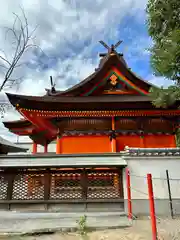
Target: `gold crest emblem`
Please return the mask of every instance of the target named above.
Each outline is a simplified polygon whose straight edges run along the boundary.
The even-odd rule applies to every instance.
[[[117,76],[113,74],[113,76],[112,74],[110,78],[111,82],[110,82],[114,87],[117,83]]]

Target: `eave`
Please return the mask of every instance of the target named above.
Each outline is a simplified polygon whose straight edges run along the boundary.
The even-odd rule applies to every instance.
[[[47,111],[71,111],[100,110],[111,110],[130,109],[128,110],[135,109],[155,109],[151,102],[151,98],[148,96],[127,96],[123,95],[121,96],[117,95],[111,96],[103,96],[77,97],[35,97],[27,96],[12,94],[7,93],[7,96],[12,105],[18,109],[30,110]]]
[[[17,145],[8,141],[9,140],[3,139],[1,136],[0,138],[0,152],[5,153],[3,154],[18,152],[27,152],[28,149],[21,147],[20,147]]]
[[[32,126],[32,125],[28,120],[24,119],[22,120],[11,121],[5,122],[7,121],[3,122],[3,123],[5,127],[10,129],[14,129],[17,128],[15,129],[21,128],[19,129],[26,128]]]

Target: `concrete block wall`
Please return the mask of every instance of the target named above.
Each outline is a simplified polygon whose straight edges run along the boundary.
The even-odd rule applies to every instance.
[[[128,167],[130,171],[132,204],[133,208],[133,215],[149,215],[149,202],[147,180],[147,174],[150,173],[152,174],[153,182],[153,186],[155,201],[156,213],[159,215],[170,215],[169,195],[168,191],[168,187],[166,177],[166,170],[168,170],[170,179],[175,179],[170,181],[171,190],[172,196],[174,213],[179,216],[180,212],[180,157],[178,156],[144,156],[145,157],[138,156],[134,157],[134,156],[129,157],[125,158],[127,162]],[[123,183],[125,203],[125,209],[127,212],[127,194],[126,183],[125,168],[123,174],[123,179],[124,179]]]

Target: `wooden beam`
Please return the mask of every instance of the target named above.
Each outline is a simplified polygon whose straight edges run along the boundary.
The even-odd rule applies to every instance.
[[[107,56],[107,53],[101,53],[100,52],[99,57],[103,57]],[[124,55],[122,53],[118,53],[118,56],[121,57]]]
[[[9,131],[15,134],[20,135],[29,135],[33,133],[34,128],[32,127],[29,127],[25,128],[15,128],[9,129]]]
[[[157,116],[155,117],[166,116],[179,116],[180,114],[180,110],[174,109],[175,110],[168,109],[170,110],[96,110],[98,111],[90,110],[74,111],[69,110],[65,111],[44,111],[39,113],[37,110],[32,111],[28,111],[28,114],[32,114],[34,116],[47,118],[58,117],[64,118],[65,117],[112,117],[112,116],[119,117],[152,117]],[[23,116],[23,112],[27,110],[23,109],[20,109],[19,111]]]
[[[46,118],[38,116],[37,114],[34,114],[30,112],[28,112],[24,110],[20,110],[19,112],[23,115],[23,117],[29,121],[39,129],[37,130],[39,130],[43,131],[41,130],[47,131],[47,137],[50,138],[53,136],[56,136],[57,134],[58,129],[51,123]]]

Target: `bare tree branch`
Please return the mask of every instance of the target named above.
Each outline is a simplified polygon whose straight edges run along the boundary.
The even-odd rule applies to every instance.
[[[1,51],[4,55],[6,60],[9,62],[6,54],[4,50],[2,49],[0,49],[0,53]]]
[[[1,56],[0,55],[0,59],[1,59],[8,64],[11,65],[11,64],[8,60]]]
[[[33,35],[37,27],[30,32],[29,31],[29,27],[27,18],[23,9],[21,7],[22,15],[22,19],[18,14],[14,13],[13,14],[15,17],[14,22],[12,28],[7,28],[6,35],[5,33],[5,38],[7,38],[11,33],[12,35],[13,41],[12,43],[15,48],[14,47],[14,52],[11,60],[8,60],[4,52],[2,51],[5,55],[0,55],[0,61],[1,59],[0,67],[2,67],[7,70],[6,71],[4,77],[4,79],[0,87],[0,92],[5,86],[9,86],[9,83],[12,87],[15,83],[16,86],[16,81],[18,84],[18,79],[15,79],[11,78],[12,75],[15,69],[23,65],[23,63],[18,63],[19,61],[22,57],[27,51],[28,50],[33,47],[36,48],[40,48],[36,45],[32,43]],[[20,78],[21,80],[22,82],[22,78]]]

